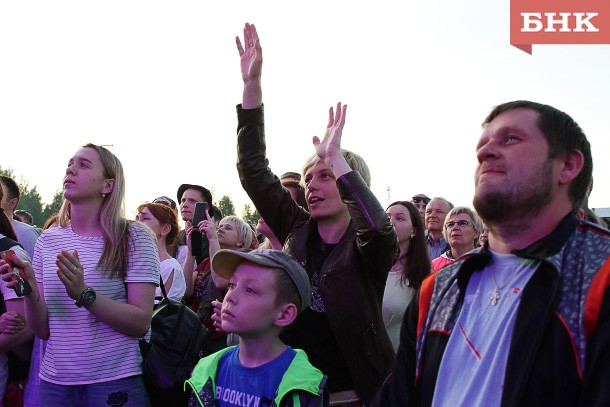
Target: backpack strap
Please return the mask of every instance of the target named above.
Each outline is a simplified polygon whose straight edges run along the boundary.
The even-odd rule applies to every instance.
[[[163,298],[167,298],[167,294],[164,285],[164,283],[161,276],[160,277],[160,287],[162,292]]]

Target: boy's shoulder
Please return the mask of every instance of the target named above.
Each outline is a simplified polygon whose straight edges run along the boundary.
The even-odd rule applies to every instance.
[[[295,349],[295,355],[285,372],[277,392],[278,396],[278,400],[281,400],[280,405],[291,405],[288,400],[291,395],[299,398],[301,405],[328,405],[328,393],[326,387],[327,377],[318,369],[309,362],[307,355],[303,350]]]
[[[193,370],[189,380],[193,385],[199,384],[202,386],[208,378],[215,379],[220,361],[227,353],[236,351],[237,346],[232,346],[220,350],[199,360],[199,361]]]

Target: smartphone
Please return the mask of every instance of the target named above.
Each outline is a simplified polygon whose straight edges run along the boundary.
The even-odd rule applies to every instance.
[[[24,275],[22,270],[15,266],[12,262],[12,258],[14,254],[14,250],[7,250],[0,253],[1,257],[8,265],[12,267],[12,271],[11,276],[13,281],[17,281],[17,284],[13,288],[19,298],[30,293],[31,291],[31,287]]]
[[[203,241],[203,237],[199,230],[194,230],[191,235],[191,253],[193,256],[197,256],[201,257],[203,254],[203,250],[202,245]],[[193,215],[192,226],[196,227],[202,221],[207,219],[206,212],[209,208],[209,204],[205,202],[197,202],[195,208],[194,214]]]
[[[195,210],[193,216],[192,224],[193,226],[197,226],[200,222],[207,219],[206,214],[206,212],[209,208],[209,204],[206,202],[197,202],[195,208]]]

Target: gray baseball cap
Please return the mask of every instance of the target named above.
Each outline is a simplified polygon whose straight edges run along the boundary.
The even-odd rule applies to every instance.
[[[296,287],[299,294],[301,304],[299,312],[303,311],[310,306],[310,286],[309,277],[304,269],[287,253],[279,250],[261,249],[252,250],[244,249],[232,250],[224,249],[217,252],[212,259],[212,268],[214,272],[224,279],[229,280],[240,263],[245,260],[252,262],[259,265],[283,269],[290,276]]]

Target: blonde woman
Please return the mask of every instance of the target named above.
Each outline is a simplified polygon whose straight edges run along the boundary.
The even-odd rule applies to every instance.
[[[151,321],[155,288],[159,280],[159,258],[154,239],[149,229],[138,223],[127,220],[123,217],[125,182],[122,166],[117,157],[105,148],[92,144],[86,144],[69,159],[63,186],[65,200],[58,214],[58,227],[47,229],[37,241],[33,264],[14,258],[15,263],[23,269],[32,288],[32,292],[24,297],[27,323],[38,337],[48,341],[40,371],[41,406],[149,406],[150,402],[141,375],[141,356],[137,339],[147,334]],[[0,266],[4,281],[9,280],[6,266]]]

